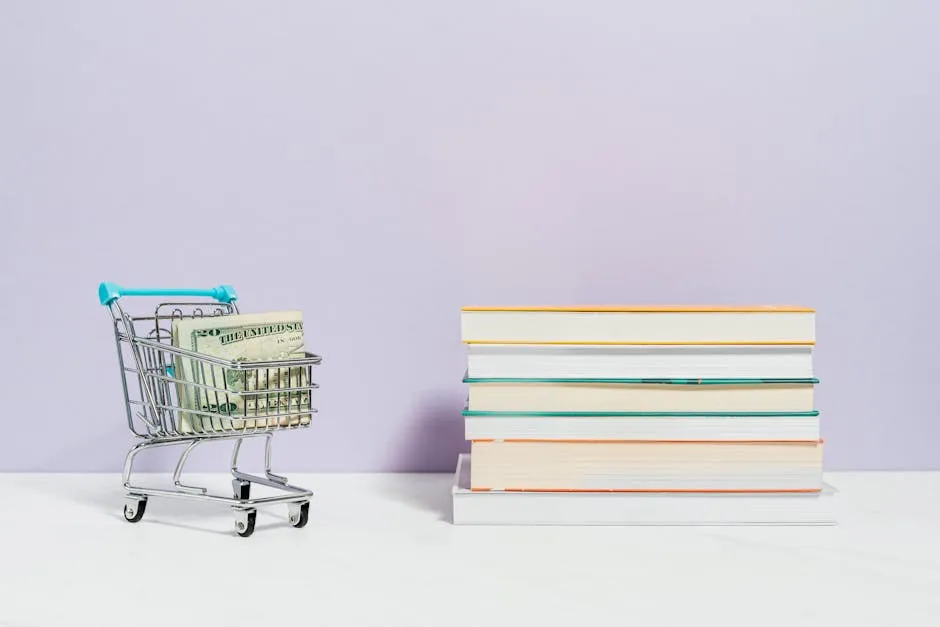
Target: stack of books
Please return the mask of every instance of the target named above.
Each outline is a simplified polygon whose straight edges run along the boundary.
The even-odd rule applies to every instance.
[[[819,414],[814,405],[815,311],[794,307],[644,307],[463,308],[461,312],[462,340],[469,346],[466,379],[469,391],[464,421],[472,452],[459,458],[453,496],[454,524],[832,524],[831,489],[823,484]]]

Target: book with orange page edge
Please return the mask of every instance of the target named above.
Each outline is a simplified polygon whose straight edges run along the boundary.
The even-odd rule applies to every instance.
[[[659,488],[643,489],[634,488],[622,489],[532,488],[504,488],[497,490],[487,487],[467,487],[471,493],[505,492],[532,493],[610,493],[633,494],[808,494],[819,494],[828,489],[825,485],[821,488],[773,489],[668,489]],[[653,445],[661,444],[706,445],[723,444],[784,445],[803,446],[824,446],[824,438],[816,440],[738,441],[732,443],[725,440],[676,441],[672,440],[570,440],[579,443],[593,442],[598,443],[649,444]],[[539,442],[544,440],[532,439],[509,439],[504,442]],[[493,442],[494,440],[485,440],[473,440],[477,442]],[[553,440],[554,444],[565,440]]]

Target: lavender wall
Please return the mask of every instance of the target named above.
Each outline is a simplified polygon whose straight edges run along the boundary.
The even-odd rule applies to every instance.
[[[726,1],[653,3],[533,1],[445,2],[41,2],[8,0],[0,5],[0,196],[3,230],[1,470],[108,471],[119,469],[128,442],[106,312],[96,303],[95,288],[103,278],[125,284],[236,285],[245,311],[303,308],[311,347],[324,355],[320,420],[311,431],[283,436],[275,459],[280,468],[316,471],[451,470],[462,444],[463,361],[458,312],[462,304],[623,302],[798,303],[818,308],[818,395],[831,469],[940,468],[940,429],[933,389],[937,378],[937,245],[940,157],[937,4],[932,2],[814,3]],[[203,451],[195,467],[220,469],[228,447]]]

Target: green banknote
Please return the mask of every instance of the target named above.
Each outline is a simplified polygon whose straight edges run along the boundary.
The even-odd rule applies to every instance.
[[[174,364],[180,406],[178,429],[184,433],[211,432],[303,424],[311,421],[309,390],[290,390],[310,385],[307,367],[230,368],[179,356]],[[175,346],[202,354],[237,362],[284,361],[301,358],[305,356],[302,314],[297,310],[263,313],[173,320],[172,341]]]

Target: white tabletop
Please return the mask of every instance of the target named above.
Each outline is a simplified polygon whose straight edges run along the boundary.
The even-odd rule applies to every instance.
[[[287,526],[285,506],[260,510],[256,533],[246,540],[233,535],[233,515],[225,506],[152,498],[140,524],[123,521],[120,477],[109,475],[0,475],[0,626],[91,625],[330,625],[382,626],[623,625],[888,626],[940,626],[940,473],[829,473],[825,480],[838,488],[838,527],[685,527],[460,527],[449,524],[452,475],[290,475],[292,482],[315,490],[308,527],[300,530]],[[226,489],[226,476],[192,477]]]

